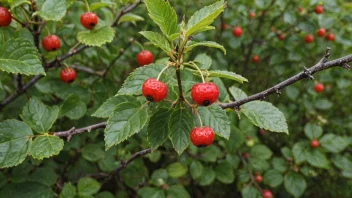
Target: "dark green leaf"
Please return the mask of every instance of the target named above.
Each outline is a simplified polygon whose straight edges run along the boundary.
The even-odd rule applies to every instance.
[[[227,139],[229,139],[230,133],[230,124],[228,116],[226,115],[226,111],[217,105],[210,105],[212,106],[204,107],[199,107],[197,110],[199,114],[204,125],[207,126],[211,127],[216,134]]]
[[[58,155],[63,148],[64,144],[64,141],[57,136],[55,136],[44,134],[44,135],[36,137],[32,144],[31,145],[29,150],[29,154],[33,157],[40,160],[51,157],[51,156]]]
[[[307,184],[304,178],[304,177],[297,173],[290,171],[289,173],[284,176],[284,184],[285,188],[287,191],[288,192],[295,197],[300,197],[305,191],[307,187]]]
[[[99,182],[94,179],[87,177],[83,178],[82,178],[79,180],[77,185],[78,193],[81,196],[88,196],[93,195],[98,192],[101,186]]]
[[[283,177],[280,172],[279,172],[276,170],[270,170],[266,172],[263,178],[264,179],[264,183],[268,185],[273,188],[274,188],[280,185],[283,181]]]
[[[134,100],[134,98],[133,96],[123,95],[118,95],[110,98],[100,106],[92,116],[96,117],[105,118],[112,116],[114,109],[117,105],[123,102],[126,102]]]
[[[169,131],[168,127],[170,115],[173,112],[166,108],[159,108],[153,115],[150,119],[149,124],[147,130],[148,136],[148,140],[152,149],[154,150],[164,143],[166,140],[168,136]]]
[[[333,153],[338,153],[344,150],[349,144],[348,139],[334,134],[325,134],[320,140],[321,145],[327,150]]]
[[[221,182],[225,184],[229,184],[233,182],[235,178],[231,164],[230,164],[226,161],[221,161],[215,168],[216,178]]]

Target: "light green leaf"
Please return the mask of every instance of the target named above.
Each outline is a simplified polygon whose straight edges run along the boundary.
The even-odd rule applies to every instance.
[[[197,31],[192,34],[195,35],[201,32],[212,30],[216,29],[215,28],[214,26],[208,26],[201,28],[197,30]]]
[[[250,119],[253,124],[263,129],[265,129],[274,132],[283,132],[288,134],[288,127],[283,113],[278,109],[271,104],[272,103],[261,101],[254,101],[246,104],[242,106],[242,112]]]
[[[211,41],[203,41],[201,42],[192,42],[188,45],[185,47],[185,51],[184,52],[186,53],[190,51],[194,48],[200,46],[204,46],[208,47],[217,48],[223,51],[224,54],[226,54],[226,52],[225,48],[221,45],[215,42]]]
[[[39,16],[45,20],[50,21],[50,20],[55,21],[59,21],[66,15],[67,7],[68,9],[68,4],[66,0],[46,0],[40,9],[37,13]]]
[[[38,98],[34,97],[33,96],[23,108],[21,117],[23,121],[27,123],[31,128],[39,133],[44,134],[42,133],[47,133],[57,119],[59,113],[59,109],[57,106],[49,107],[43,104]]]
[[[166,170],[167,170],[169,176],[175,178],[181,177],[187,173],[188,171],[187,167],[183,166],[181,163],[177,162],[173,163],[167,166]]]
[[[279,171],[275,170],[270,170],[266,172],[263,178],[264,183],[268,185],[273,188],[274,188],[280,185],[283,181],[283,177],[281,173]]]
[[[99,182],[94,179],[87,177],[83,178],[82,178],[79,180],[77,185],[78,193],[81,196],[88,196],[93,195],[98,192],[101,186]]]
[[[142,106],[136,101],[125,102],[118,105],[116,107],[113,114],[107,122],[107,125],[105,131],[105,141],[106,149],[127,139],[127,138],[140,131],[148,121],[148,114],[146,106]]]
[[[133,96],[123,95],[117,95],[113,97],[111,97],[100,106],[92,116],[96,117],[105,118],[112,116],[114,108],[119,104],[123,102],[126,102],[131,101],[135,98]]]
[[[210,25],[216,18],[217,16],[221,14],[224,10],[225,5],[223,0],[221,0],[209,6],[207,6],[201,9],[194,14],[189,20],[186,27],[186,33],[185,37],[187,38],[190,35],[192,35],[199,30],[205,27]]]
[[[297,173],[290,171],[289,173],[285,175],[284,180],[284,184],[285,188],[287,191],[288,192],[295,197],[299,197],[303,194],[307,187],[307,184],[304,178],[304,177]]]
[[[329,162],[325,155],[320,151],[316,149],[311,149],[307,152],[306,153],[306,159],[309,164],[315,167],[321,168],[325,168],[328,169],[329,167]]]
[[[273,153],[272,152],[267,146],[260,144],[258,144],[251,148],[250,152],[250,156],[253,157],[257,157],[265,160],[270,159]]]
[[[70,96],[66,98],[62,105],[60,109],[60,115],[65,116],[71,119],[71,120],[75,120],[79,119],[84,116],[87,110],[86,105],[85,103],[81,101],[78,95],[70,95]]]
[[[300,164],[305,161],[306,161],[306,153],[308,152],[309,146],[308,142],[304,141],[302,141],[297,143],[293,146],[292,151],[294,158],[296,164]]]
[[[168,123],[169,133],[169,137],[173,145],[173,146],[178,153],[179,155],[186,149],[189,144],[190,140],[189,136],[190,132],[194,125],[193,117],[192,116],[187,110],[187,109],[182,108],[178,108],[173,111],[171,115]]]
[[[72,184],[69,182],[67,183],[65,183],[60,194],[60,198],[73,198],[75,197],[77,193],[76,192],[76,187]]]
[[[133,13],[128,13],[124,15],[119,19],[118,24],[125,22],[133,22],[140,21],[144,21],[144,18],[138,15],[132,14]]]
[[[171,46],[168,40],[161,34],[155,32],[149,31],[140,31],[142,32],[138,32],[146,38],[156,46],[162,49],[168,56],[172,50]]]
[[[15,166],[23,162],[27,155],[27,152],[31,142],[31,137],[33,134],[31,129],[28,125],[23,122],[16,120],[12,119],[10,120],[6,120],[0,123],[0,168],[5,168]]]
[[[307,137],[312,140],[314,139],[318,139],[322,134],[323,133],[323,129],[319,126],[311,123],[307,123],[304,128],[304,131]]]
[[[209,77],[217,77],[224,78],[232,80],[234,80],[241,83],[246,82],[248,82],[248,80],[240,75],[237,74],[232,72],[227,71],[213,70],[212,70],[207,72]]]
[[[205,70],[209,69],[210,68],[212,64],[212,60],[210,56],[209,56],[204,53],[200,53],[202,54],[198,54],[195,58],[194,61],[200,63],[199,66],[200,69]]]
[[[234,86],[231,86],[229,89],[229,91],[232,96],[235,100],[239,100],[244,99],[248,97],[246,93],[240,89]]]
[[[62,149],[64,145],[64,141],[57,136],[55,136],[44,134],[46,135],[39,136],[35,139],[31,145],[29,150],[29,154],[33,157],[40,160],[51,157],[51,156],[58,155]]]
[[[334,134],[325,134],[320,140],[321,145],[327,150],[333,153],[338,153],[342,151],[349,145],[349,141],[345,138],[340,136],[338,136]]]
[[[177,32],[177,18],[176,11],[173,9],[168,1],[160,0],[144,0],[145,4],[147,8],[149,15],[154,22],[159,26],[164,35],[170,38],[171,35]]]
[[[235,178],[232,166],[226,161],[221,161],[223,162],[219,162],[215,168],[216,178],[221,182],[225,184],[231,184],[234,180]]]
[[[266,170],[269,169],[270,166],[268,162],[265,160],[256,156],[257,157],[252,157],[251,155],[249,162],[250,160],[250,163],[253,168],[254,169],[261,172]]]
[[[199,114],[204,125],[207,126],[211,127],[216,134],[227,139],[229,139],[230,133],[230,122],[228,116],[226,115],[226,111],[217,105],[210,105],[212,106],[204,107],[197,107],[199,108],[197,110]]]
[[[90,6],[90,11],[98,10],[99,9],[105,7],[110,7],[115,8],[116,6],[116,4],[112,2],[105,1],[103,2],[95,2],[91,4],[90,4],[89,8]],[[120,19],[121,21],[121,18],[125,16],[125,15],[121,17]],[[128,14],[130,14],[129,12]]]
[[[82,157],[87,160],[91,162],[95,162],[105,158],[105,153],[104,151],[99,144],[88,144],[83,148]]]
[[[25,4],[29,4],[30,6],[31,2],[28,0],[13,0],[10,6],[11,8],[11,10],[21,5]]]
[[[88,30],[82,31],[77,34],[77,38],[80,43],[90,46],[97,46],[99,47],[106,43],[108,43],[112,41],[114,37],[115,33],[114,29],[108,26],[103,26],[105,27],[97,28],[96,28],[92,30]]]
[[[203,173],[203,166],[199,161],[195,160],[190,164],[190,172],[193,179],[196,179],[200,177]]]
[[[167,195],[167,197],[174,198],[189,198],[191,197],[187,191],[184,187],[185,186],[179,185],[172,185],[174,186],[169,186],[166,191]]]
[[[165,108],[159,108],[151,117],[148,126],[147,130],[148,136],[148,140],[152,149],[153,150],[154,150],[164,143],[168,137],[169,132],[168,125],[169,119],[172,112],[169,109]]]
[[[206,173],[206,174],[202,174],[197,180],[198,181],[200,186],[206,186],[212,184],[216,177],[216,174],[212,168],[207,167],[206,166],[203,170],[204,173]]]
[[[15,39],[11,38],[11,39],[7,40],[4,45],[1,45],[0,50],[0,70],[11,73],[18,74],[18,73],[26,75],[41,75],[39,74],[45,75],[44,69],[43,69],[41,61],[39,57],[39,54],[36,48],[32,43],[32,42],[27,39],[23,38],[19,38]]]

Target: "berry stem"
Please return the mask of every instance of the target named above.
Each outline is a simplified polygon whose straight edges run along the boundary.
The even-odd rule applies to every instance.
[[[48,27],[46,27],[44,28],[49,36],[51,35],[50,30],[49,31]]]
[[[156,80],[159,81],[160,78],[162,73],[168,68],[172,65],[168,63],[167,66],[164,67],[158,75]]]
[[[137,41],[133,41],[143,50],[144,50],[144,48],[142,44],[136,40]]]
[[[203,124],[199,113],[198,112],[197,110],[196,112],[197,116],[200,122],[200,126],[203,127]]]
[[[71,68],[65,63],[62,64],[67,68]]]
[[[189,63],[191,63],[186,65],[189,65],[195,68],[196,69],[197,69],[201,76],[203,84],[204,82],[205,84],[205,80],[202,72],[200,69],[194,62],[190,61]]]
[[[84,0],[86,7],[88,12],[90,12],[90,8],[89,4],[87,0]]]

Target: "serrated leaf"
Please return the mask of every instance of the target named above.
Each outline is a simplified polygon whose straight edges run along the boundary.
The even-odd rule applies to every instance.
[[[230,164],[226,161],[221,161],[223,162],[219,162],[215,168],[216,178],[221,182],[225,184],[231,184],[234,180],[235,178],[231,164]]]
[[[18,73],[26,75],[41,75],[39,74],[45,75],[44,69],[43,69],[41,61],[39,57],[39,54],[36,48],[32,43],[32,42],[27,39],[23,38],[19,38],[15,39],[11,38],[5,42],[5,44],[0,47],[0,70],[11,73],[18,74]]]
[[[188,171],[187,167],[183,166],[181,163],[177,162],[173,163],[167,166],[166,170],[167,170],[169,176],[175,178],[181,177],[187,173]]]
[[[287,191],[288,192],[295,197],[299,197],[303,194],[307,187],[307,184],[304,178],[304,177],[297,173],[290,171],[289,173],[285,175],[284,180],[284,184],[285,188]]]
[[[177,26],[177,18],[176,11],[173,9],[168,1],[160,0],[147,0],[145,1],[144,1],[148,11],[148,13],[152,20],[159,26],[164,35],[167,36],[169,39],[172,34],[176,33],[178,27]]]
[[[224,1],[222,0],[210,5],[205,7],[197,11],[189,20],[186,27],[186,33],[185,37],[187,38],[188,36],[193,34],[198,31],[198,30],[210,25],[215,19],[219,15],[224,11],[224,6],[225,8]]]
[[[41,160],[45,158],[48,158],[55,155],[58,155],[63,148],[64,144],[64,141],[60,138],[58,136],[54,136],[45,134],[45,135],[38,136],[33,142],[30,147],[29,152],[30,155],[35,158]]]
[[[127,138],[140,131],[148,121],[148,114],[146,106],[142,106],[136,101],[125,102],[118,105],[116,107],[113,114],[109,119],[105,130],[105,141],[106,149],[127,139]]]
[[[216,134],[227,139],[229,139],[230,135],[230,122],[228,116],[226,115],[226,111],[217,105],[210,105],[212,106],[204,107],[199,107],[197,110],[199,114],[204,125],[207,126],[211,127]]]
[[[33,134],[31,129],[28,125],[23,122],[16,120],[12,119],[10,120],[6,120],[0,123],[0,168],[5,168],[15,166],[23,162],[27,155],[27,152],[31,142],[31,137]]]
[[[212,60],[211,57],[204,53],[200,53],[202,54],[198,54],[195,58],[194,61],[200,63],[199,66],[200,69],[205,70],[209,69],[210,68],[212,64]]]
[[[134,98],[133,96],[123,95],[117,95],[113,97],[111,97],[102,104],[96,111],[92,116],[96,117],[105,118],[112,116],[115,106],[123,102],[126,102],[134,100]]]
[[[304,130],[305,134],[309,139],[314,140],[312,139],[317,139],[322,135],[323,131],[321,127],[317,125],[311,123],[307,123],[304,127]]]
[[[110,42],[113,40],[115,33],[114,29],[108,26],[102,26],[104,27],[94,29],[92,30],[88,30],[82,31],[77,34],[77,38],[80,43],[90,46],[98,46],[98,47],[102,46],[102,45]]]
[[[144,18],[138,15],[137,15],[130,13],[128,13],[124,15],[119,19],[118,24],[125,22],[131,22],[140,21],[144,21]]]
[[[98,192],[101,186],[99,182],[94,179],[87,177],[83,178],[81,178],[78,182],[77,186],[78,192],[79,195],[84,196],[89,196],[94,194]]]
[[[338,136],[334,134],[325,134],[320,140],[321,146],[325,148],[327,150],[333,153],[338,153],[342,151],[349,145],[349,141],[347,139],[340,136]]]
[[[57,106],[49,107],[43,104],[38,98],[34,97],[33,96],[23,108],[21,117],[23,121],[27,123],[31,128],[39,133],[44,134],[42,133],[47,133],[57,119],[59,113],[59,109]]]
[[[168,40],[161,34],[155,32],[149,31],[140,31],[142,32],[138,32],[146,38],[156,46],[162,49],[168,56],[172,50],[171,46]]]
[[[311,149],[304,155],[306,155],[306,159],[309,164],[315,167],[328,169],[329,167],[329,162],[325,155],[320,151],[315,149]]]
[[[203,41],[201,42],[192,42],[188,45],[185,48],[184,52],[186,53],[192,50],[193,48],[201,46],[211,47],[213,48],[217,48],[223,51],[224,54],[226,54],[226,49],[221,45],[215,42],[211,41]]]
[[[169,133],[169,137],[173,145],[173,146],[179,155],[188,147],[190,141],[189,136],[190,132],[194,125],[193,117],[192,116],[187,110],[188,109],[180,108],[176,108],[172,113],[169,120],[168,125]]]
[[[80,100],[79,96],[77,95],[71,95],[65,99],[61,106],[60,110],[60,114],[69,118],[72,120],[76,120],[79,119],[84,116],[87,110],[86,104]]]
[[[295,144],[292,149],[292,153],[294,157],[295,162],[296,164],[300,164],[305,161],[306,161],[306,153],[308,152],[309,146],[308,142],[304,141],[302,141]]]
[[[67,7],[68,9],[68,4],[66,0],[46,0],[40,9],[37,13],[39,16],[45,20],[50,21],[59,21],[66,15]]]
[[[12,1],[11,5],[10,3],[11,10],[21,5],[25,4],[29,4],[30,6],[31,2],[28,0],[15,0],[13,1]]]
[[[260,144],[258,144],[251,148],[250,155],[252,157],[257,157],[265,160],[270,159],[273,153],[272,152],[267,146]]]
[[[281,173],[279,171],[275,170],[270,170],[266,172],[263,178],[264,183],[268,185],[273,188],[274,188],[280,185],[283,181],[283,177]]]
[[[69,182],[67,183],[65,183],[60,194],[60,198],[73,198],[75,197],[77,193],[76,192],[76,187],[72,184]]]
[[[248,80],[240,75],[233,72],[225,71],[216,70],[212,70],[207,72],[209,77],[215,77],[226,78],[232,80],[234,80],[241,83],[246,82],[248,82]]]
[[[233,86],[229,88],[229,91],[232,96],[235,100],[239,100],[244,99],[248,97],[246,93],[240,89],[236,87]]]
[[[283,132],[287,134],[288,134],[288,128],[284,114],[278,109],[271,104],[272,103],[261,101],[254,101],[252,102],[246,103],[246,104],[242,106],[242,112],[250,119],[253,124],[263,129],[265,129],[274,132]]]
[[[149,142],[152,149],[153,150],[154,150],[165,142],[168,137],[169,131],[168,126],[168,122],[172,111],[166,108],[159,108],[151,117],[148,126],[147,130],[148,136],[148,142]]]

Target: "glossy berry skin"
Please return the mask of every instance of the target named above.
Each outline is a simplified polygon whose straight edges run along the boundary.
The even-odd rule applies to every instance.
[[[47,51],[55,51],[59,49],[60,47],[60,41],[59,37],[58,37],[55,35],[51,35],[44,37],[42,40],[42,47]]]
[[[192,86],[191,93],[191,97],[193,101],[199,105],[204,106],[208,106],[215,102],[218,98],[219,94],[219,91],[217,85],[213,83],[207,82],[205,83],[198,83]]]
[[[11,23],[12,17],[9,11],[4,7],[0,7],[0,27],[3,26],[7,26]]]
[[[334,41],[335,39],[335,37],[333,33],[330,33],[326,35],[325,39],[329,41]]]
[[[326,31],[324,28],[319,28],[317,31],[317,36],[319,37],[323,37],[325,35]]]
[[[142,88],[142,92],[148,101],[153,102],[158,102],[164,99],[167,95],[168,89],[166,85],[164,83],[157,80],[153,78],[149,78],[143,83]]]
[[[254,17],[255,19],[256,13],[254,12],[250,12],[249,14],[249,18],[253,19]]]
[[[322,83],[318,83],[314,86],[314,90],[318,93],[322,92],[324,89],[324,85]]]
[[[257,183],[261,183],[263,179],[261,175],[259,174],[260,175],[256,175],[255,180]]]
[[[316,148],[319,147],[320,144],[318,140],[312,140],[311,143],[310,143],[312,148]]]
[[[237,26],[233,28],[232,32],[235,37],[241,37],[242,33],[243,32],[241,27],[239,26]]]
[[[206,127],[196,127],[191,130],[190,135],[190,139],[193,145],[199,147],[204,147],[208,146],[212,144],[214,138],[214,134],[213,130],[209,127],[205,126]]]
[[[306,43],[310,43],[313,42],[314,38],[315,37],[311,34],[309,34],[305,36],[304,39]]]
[[[74,69],[72,68],[64,68],[60,73],[60,78],[63,82],[67,83],[71,83],[75,81],[76,77],[76,73]]]
[[[152,63],[154,58],[152,53],[148,50],[143,50],[137,54],[136,59],[139,65],[142,66],[147,65]]]
[[[253,55],[252,58],[252,62],[254,63],[258,63],[259,61],[260,60],[258,55]]]
[[[318,4],[315,8],[315,10],[314,10],[316,14],[322,14],[324,9],[323,6],[319,5]]]
[[[80,22],[84,28],[85,27],[87,29],[92,29],[96,26],[98,22],[98,18],[96,14],[91,12],[85,12],[87,13],[83,13],[80,18]]]
[[[272,192],[269,190],[266,189],[262,191],[262,194],[263,198],[273,198]]]

